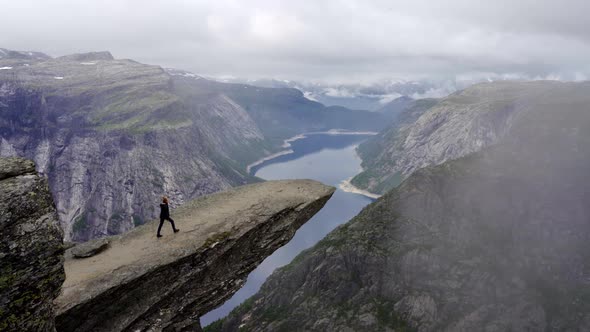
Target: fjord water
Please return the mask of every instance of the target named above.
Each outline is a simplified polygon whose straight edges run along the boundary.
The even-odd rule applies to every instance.
[[[360,160],[355,154],[355,147],[370,136],[366,135],[341,135],[313,134],[291,143],[291,149],[293,153],[277,157],[251,169],[253,174],[266,180],[291,179],[313,179],[337,187],[343,181],[358,173],[360,166]],[[293,239],[286,245],[264,260],[261,265],[251,272],[245,285],[230,299],[225,304],[201,318],[201,326],[206,326],[216,320],[224,317],[234,308],[257,292],[266,279],[276,268],[286,265],[303,250],[312,246],[324,237],[337,226],[346,222],[359,213],[361,209],[372,201],[372,199],[358,194],[345,192],[338,189],[322,210],[298,230]]]

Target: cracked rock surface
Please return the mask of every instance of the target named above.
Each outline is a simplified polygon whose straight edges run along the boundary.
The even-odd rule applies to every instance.
[[[1,240],[0,245],[0,331],[54,331],[54,312],[52,303],[59,293],[59,289],[64,279],[62,233],[51,196],[49,192],[46,179],[37,175],[33,161],[20,158],[0,158],[0,236]]]

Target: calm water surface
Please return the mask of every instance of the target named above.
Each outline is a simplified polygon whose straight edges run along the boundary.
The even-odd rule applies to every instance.
[[[266,162],[250,170],[257,176],[267,180],[290,179],[313,179],[337,187],[344,180],[358,173],[360,166],[360,161],[355,154],[355,147],[370,136],[360,135],[332,135],[316,134],[291,143],[292,154],[281,156]],[[314,245],[336,227],[346,222],[359,213],[361,209],[373,200],[360,194],[348,193],[338,189],[322,210],[298,230],[294,237],[290,242],[267,258],[250,274],[246,283],[237,293],[222,306],[202,317],[201,322],[202,326],[206,326],[215,320],[225,317],[231,310],[256,293],[269,275],[277,268],[286,265],[303,250]]]

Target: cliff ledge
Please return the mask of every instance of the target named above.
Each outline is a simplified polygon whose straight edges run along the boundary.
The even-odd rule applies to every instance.
[[[155,238],[158,222],[152,222],[137,228],[128,233],[109,238],[108,248],[89,258],[74,258],[70,249],[66,253],[65,266],[66,276],[61,295],[54,301],[57,313],[56,324],[58,331],[175,331],[200,330],[199,317],[222,303],[242,286],[248,274],[269,255],[292,238],[297,229],[321,209],[334,192],[334,188],[309,180],[290,180],[286,181],[272,181],[241,187],[192,201],[173,211],[172,216],[181,232],[174,235],[169,224],[164,225],[162,239]]]

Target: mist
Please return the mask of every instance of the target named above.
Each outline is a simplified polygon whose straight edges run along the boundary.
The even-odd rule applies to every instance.
[[[308,80],[327,83],[370,83],[382,79],[454,78],[469,75],[538,77],[586,77],[590,69],[586,61],[590,54],[590,24],[585,16],[590,5],[582,0],[556,1],[476,1],[456,0],[434,3],[430,1],[379,1],[337,0],[309,3],[258,0],[245,2],[229,0],[211,1],[146,1],[132,0],[118,1],[28,0],[10,1],[6,0],[1,3],[3,15],[0,25],[1,31],[11,31],[0,36],[0,46],[10,49],[43,51],[53,56],[108,49],[118,58],[131,58],[142,62],[189,70],[201,74],[215,76],[231,75],[239,77]]]

